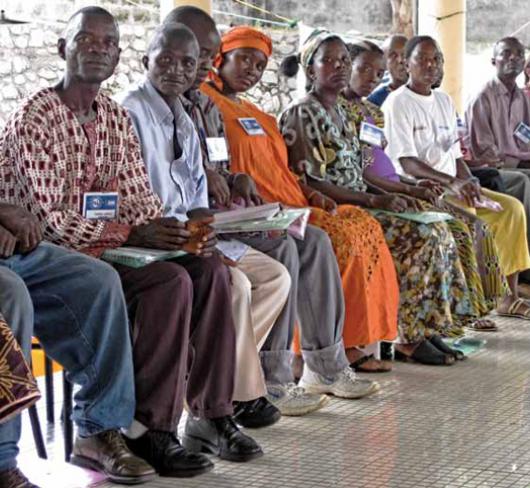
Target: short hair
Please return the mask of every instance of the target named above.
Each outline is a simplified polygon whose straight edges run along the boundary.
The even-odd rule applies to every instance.
[[[496,41],[493,47],[493,56],[496,56],[497,52],[497,49],[500,43],[505,42],[513,42],[518,44],[522,47],[523,53],[524,51],[524,46],[522,42],[516,37],[512,36],[506,36]]]
[[[348,43],[347,46],[352,62],[361,54],[367,52],[376,53],[384,57],[384,52],[378,45],[371,41],[366,40],[356,43]]]
[[[403,40],[405,44],[408,40],[408,38],[403,34],[394,34],[392,35],[391,35],[385,39],[382,45],[382,49],[385,54],[387,54],[387,53],[390,48],[390,47],[395,40],[399,39]]]
[[[426,42],[430,42],[432,44],[441,52],[441,50],[436,40],[430,36],[424,35],[419,36],[415,36],[408,40],[405,46],[405,59],[409,60],[416,47],[422,43]]]
[[[169,38],[174,36],[183,42],[191,42],[195,44],[197,48],[197,52],[199,52],[199,45],[193,31],[183,24],[179,23],[169,23],[165,24],[163,23],[156,28],[150,41],[146,52],[148,56],[154,49],[155,51],[161,43]]]
[[[63,33],[63,36],[66,40],[69,36],[73,28],[74,22],[79,16],[86,15],[94,15],[105,16],[112,20],[119,34],[119,25],[114,16],[107,10],[101,7],[97,6],[88,6],[78,10],[73,14],[69,18],[66,26]]]
[[[209,28],[217,30],[216,24],[213,18],[205,11],[197,7],[189,5],[185,5],[176,8],[169,12],[169,13],[164,19],[162,23],[164,24],[171,23],[181,23],[187,25],[199,21],[205,28]]]

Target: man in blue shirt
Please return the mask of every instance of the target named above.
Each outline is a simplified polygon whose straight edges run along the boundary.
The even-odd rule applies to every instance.
[[[157,30],[143,59],[147,77],[136,87],[118,96],[119,101],[128,110],[141,143],[143,157],[152,187],[163,202],[165,216],[185,221],[189,218],[209,215],[207,183],[202,163],[201,148],[195,129],[178,96],[189,87],[195,78],[199,50],[195,36],[183,25],[173,24],[164,26]],[[203,447],[227,460],[247,461],[263,453],[251,438],[241,433],[232,419],[220,425],[206,414],[200,418],[196,415],[188,415],[188,425],[193,424],[201,437],[208,440]],[[257,396],[264,396],[265,388],[255,342],[240,348],[239,333],[236,342],[239,350],[243,349],[246,355],[251,347],[254,353],[249,364],[241,364],[235,377],[237,386],[241,380],[259,388]],[[255,332],[266,336],[284,305],[290,286],[287,272],[271,259],[266,258],[276,271],[274,276],[281,294],[275,303],[271,303],[269,309],[273,311],[272,320],[265,330]],[[279,419],[279,411],[268,403],[261,412],[264,417],[262,425],[267,425]],[[234,325],[238,329],[251,327],[252,321],[244,317],[234,317]],[[218,368],[219,374],[229,375],[234,373]],[[231,269],[233,277],[240,271]],[[245,288],[241,294],[251,293]],[[212,342],[216,339],[212,332]],[[224,310],[230,312],[225,305]]]

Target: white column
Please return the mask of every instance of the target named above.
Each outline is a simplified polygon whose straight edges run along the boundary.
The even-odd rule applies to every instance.
[[[463,90],[464,84],[463,79],[466,44],[466,0],[418,0],[418,34],[423,35],[430,35],[438,41],[444,54],[445,64],[445,74],[442,87],[452,98],[459,112],[461,113],[463,102]]]

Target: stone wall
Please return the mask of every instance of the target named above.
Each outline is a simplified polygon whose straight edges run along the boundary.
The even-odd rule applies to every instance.
[[[95,3],[108,8],[119,20],[122,34],[121,45],[123,50],[121,62],[115,74],[105,85],[105,90],[114,93],[137,81],[142,75],[141,59],[151,33],[159,19],[159,0],[135,0],[134,4],[127,0],[10,0],[0,0],[0,8],[6,8],[8,17],[30,19],[33,23],[14,26],[0,26],[0,129],[8,115],[24,97],[38,89],[56,83],[60,78],[64,64],[56,54],[56,42],[69,15],[82,6]],[[325,25],[332,29],[345,33],[359,31],[369,34],[385,32],[390,28],[390,1],[384,0],[251,0],[256,4],[294,19],[302,19],[307,25]],[[528,20],[527,0],[508,0],[501,2],[490,0],[468,0],[468,38],[487,43],[512,32]],[[277,114],[294,98],[295,82],[281,77],[276,70],[283,56],[297,51],[299,30],[263,25],[274,41],[274,53],[262,81],[248,96],[267,110]],[[257,15],[231,0],[214,0],[214,9],[221,11]],[[216,21],[223,24],[244,22],[222,14],[215,14]],[[520,35],[530,45],[530,28]]]
[[[65,63],[57,55],[56,43],[65,25],[61,21],[47,24],[33,23],[0,27],[0,129],[9,115],[23,98],[41,88],[55,84],[60,80]],[[141,60],[146,48],[150,36],[156,24],[156,16],[145,10],[148,15],[142,22],[138,21],[132,23],[138,16],[135,11],[124,7],[121,11],[114,2],[109,8],[113,13],[119,12],[120,19],[122,56],[115,74],[105,83],[104,88],[110,94],[116,93],[135,83],[142,77],[143,71]],[[298,45],[298,29],[266,29],[274,41],[274,54],[270,61],[261,83],[249,93],[249,98],[262,106],[265,110],[277,113],[291,101],[294,95],[295,82],[279,76],[277,67],[283,56],[296,52]],[[74,1],[60,3],[59,7],[69,14],[77,8]],[[53,12],[48,11],[43,13],[44,19]],[[26,18],[19,11],[18,18]]]

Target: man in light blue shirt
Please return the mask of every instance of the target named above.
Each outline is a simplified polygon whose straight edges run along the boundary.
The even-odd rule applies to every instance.
[[[203,167],[200,142],[193,123],[183,108],[179,95],[189,88],[195,79],[199,51],[196,39],[190,30],[178,23],[158,29],[143,60],[147,76],[138,86],[119,96],[119,100],[129,111],[140,140],[144,160],[152,187],[162,200],[166,216],[184,220],[209,213],[207,185]],[[266,389],[258,354],[257,343],[263,343],[286,302],[290,287],[290,277],[283,265],[243,244],[238,244],[246,250],[237,268],[231,266],[233,300],[232,307],[236,329],[236,367],[234,400],[253,404],[253,426],[269,425],[280,419],[279,411],[265,399]],[[206,438],[210,444],[214,443],[216,453],[225,433],[214,432],[213,424],[205,419],[194,419],[191,415],[188,420],[188,427],[192,424],[201,441]],[[246,268],[245,263],[253,269],[252,281],[240,270]],[[256,314],[251,302],[259,301],[261,305]],[[221,439],[212,441],[215,436]]]
[[[152,187],[162,200],[166,216],[171,216],[183,221],[188,220],[188,212],[195,210],[208,208],[208,196],[206,178],[202,164],[201,147],[193,124],[178,98],[173,99],[170,106],[158,92],[147,76],[135,89],[118,96],[118,101],[126,107],[131,117],[141,144],[144,160]],[[177,85],[176,81],[167,82]]]

